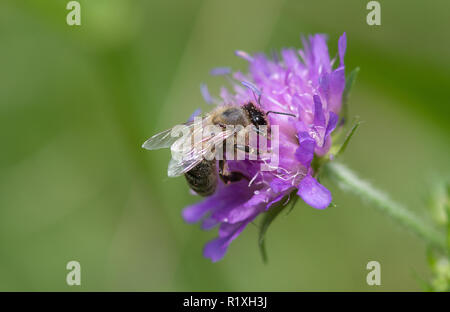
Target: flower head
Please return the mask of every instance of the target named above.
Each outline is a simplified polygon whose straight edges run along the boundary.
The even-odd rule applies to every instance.
[[[232,90],[222,87],[217,105],[244,105],[258,98],[259,105],[266,111],[278,111],[294,114],[295,118],[283,115],[272,114],[268,115],[270,124],[279,126],[279,158],[277,167],[270,171],[261,171],[258,161],[246,160],[228,161],[229,170],[245,173],[251,180],[243,180],[226,185],[220,182],[215,193],[201,202],[187,207],[183,210],[183,218],[190,223],[201,222],[202,229],[211,229],[218,225],[218,237],[207,243],[204,249],[204,256],[215,262],[224,256],[230,243],[260,214],[268,210],[294,191],[310,206],[319,209],[327,208],[331,202],[331,193],[315,179],[312,164],[314,157],[322,157],[328,152],[331,144],[331,135],[337,124],[345,84],[344,57],[346,46],[346,37],[345,33],[339,38],[338,49],[339,65],[333,66],[335,60],[330,60],[325,35],[317,34],[303,39],[303,50],[283,49],[280,54],[270,58],[262,54],[251,55],[238,50],[235,54],[249,62],[248,73],[236,72],[230,73],[229,69],[221,68],[211,72],[216,75],[231,75]],[[202,85],[202,91],[208,103],[214,102],[207,89]]]

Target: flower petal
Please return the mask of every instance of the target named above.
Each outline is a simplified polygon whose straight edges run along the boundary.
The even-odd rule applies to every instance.
[[[188,206],[182,210],[182,215],[185,221],[189,223],[195,223],[201,220],[205,216],[208,211],[224,210],[228,211],[244,203],[251,195],[246,195],[248,192],[247,188],[242,185],[246,185],[246,181],[238,183],[234,183],[230,185],[226,185],[221,182],[219,183],[216,191],[213,195],[206,198],[201,202]]]
[[[248,61],[248,62],[252,62],[253,61],[253,57],[246,52],[245,51],[237,50],[236,52],[235,50],[235,55],[244,59]]]
[[[282,57],[286,68],[296,69],[299,65],[299,60],[296,51],[293,49],[283,49],[281,52]]]
[[[270,187],[274,193],[280,193],[292,187],[292,183],[291,185],[290,181],[285,181],[281,179],[275,179],[270,183]]]
[[[301,132],[298,134],[299,142],[300,146],[296,149],[295,156],[298,161],[307,168],[309,168],[312,160],[314,156],[314,150],[316,145],[316,141],[312,138],[311,138],[307,132]]]
[[[201,220],[206,213],[211,209],[213,204],[211,200],[206,199],[198,203],[185,207],[182,212],[183,219],[188,223],[195,223]]]
[[[326,130],[325,136],[328,137],[335,128],[337,124],[338,120],[338,115],[330,111],[329,118]]]
[[[251,197],[244,203],[241,205],[223,209],[217,210],[213,214],[213,218],[227,223],[234,224],[245,220],[255,213],[263,204],[267,203],[267,194],[261,191],[255,194]],[[239,196],[237,193],[231,196]]]
[[[227,67],[218,67],[211,69],[210,74],[213,76],[227,75],[231,73],[231,68]]]
[[[211,217],[206,217],[208,218],[203,219],[201,226],[202,229],[205,230],[209,230],[213,228],[220,223],[219,221]]]
[[[340,66],[343,66],[344,64],[344,57],[345,55],[347,42],[346,33],[344,32],[342,36],[339,38],[338,45],[338,50],[340,61]]]
[[[302,179],[299,185],[297,194],[309,205],[313,207],[318,209],[322,209],[326,208],[330,205],[332,197],[330,191],[323,186],[319,182],[311,176],[309,175]]]
[[[206,84],[202,83],[200,86],[200,88],[201,94],[203,98],[206,103],[211,104],[213,103],[213,100],[209,92],[208,88]]]
[[[200,109],[202,108],[197,108],[191,115],[188,120],[188,122],[190,122],[194,121],[194,118],[200,115],[202,110]]]
[[[328,109],[336,113],[340,111],[342,100],[342,96],[345,86],[345,71],[344,67],[340,67],[334,71],[330,74],[328,102]]]
[[[314,103],[314,125],[317,127],[325,127],[325,116],[323,110],[322,103],[319,96],[318,95],[314,95],[313,97]]]
[[[203,253],[204,257],[207,258],[211,259],[212,262],[216,262],[222,259],[227,251],[228,245],[225,245],[226,238],[223,238],[219,237],[209,242],[204,246]]]
[[[218,231],[219,237],[229,237],[235,233],[241,227],[242,223],[243,222],[239,222],[239,223],[232,224],[228,223],[222,223]]]
[[[203,253],[204,257],[211,259],[212,262],[217,262],[223,258],[227,250],[230,243],[242,232],[249,222],[253,220],[256,215],[247,220],[236,225],[229,225],[225,223],[221,225],[222,235],[224,235],[219,237],[207,243],[204,248]]]

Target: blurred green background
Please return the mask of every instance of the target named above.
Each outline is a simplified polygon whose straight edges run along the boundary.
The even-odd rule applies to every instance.
[[[184,223],[180,214],[182,207],[199,200],[190,194],[183,178],[167,179],[165,170],[171,153],[167,150],[151,152],[141,149],[142,142],[154,133],[185,120],[197,108],[210,109],[200,97],[199,84],[205,81],[215,94],[224,80],[207,74],[212,67],[223,66],[246,70],[246,63],[232,54],[237,48],[251,52],[300,46],[299,35],[321,32],[329,35],[330,53],[335,56],[338,37],[346,30],[348,38],[346,61],[347,73],[358,65],[361,70],[350,100],[350,113],[361,117],[363,123],[346,152],[345,163],[421,216],[426,214],[426,198],[434,178],[449,174],[450,58],[450,1],[381,1],[381,26],[367,26],[366,21],[366,1],[322,1],[155,0],[149,1],[109,0],[80,0],[82,26],[67,26],[66,0],[44,1],[3,0],[0,4],[0,290],[13,291],[85,290],[214,291],[420,291],[415,274],[427,279],[430,274],[425,257],[425,244],[358,199],[344,193],[329,181],[322,181],[332,190],[337,207],[320,211],[299,203],[289,216],[278,218],[268,231],[267,242],[269,265],[262,264],[257,245],[257,226],[250,225],[232,245],[223,261],[214,264],[201,256],[202,245],[217,234]],[[66,262],[77,259],[81,264],[81,286],[66,286]],[[366,263],[371,260],[380,261],[382,286],[367,286],[366,281]]]

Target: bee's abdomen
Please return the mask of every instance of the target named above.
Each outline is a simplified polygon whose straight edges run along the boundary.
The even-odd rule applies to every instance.
[[[186,179],[191,189],[201,196],[207,196],[212,195],[215,191],[217,184],[216,161],[202,160],[203,161],[189,171],[185,173]]]

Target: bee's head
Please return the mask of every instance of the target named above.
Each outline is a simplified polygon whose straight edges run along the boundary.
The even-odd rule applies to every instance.
[[[250,121],[254,126],[258,128],[260,126],[266,126],[268,125],[268,121],[266,115],[266,114],[256,107],[253,103],[249,102],[249,103],[243,106],[243,108],[247,115]]]

